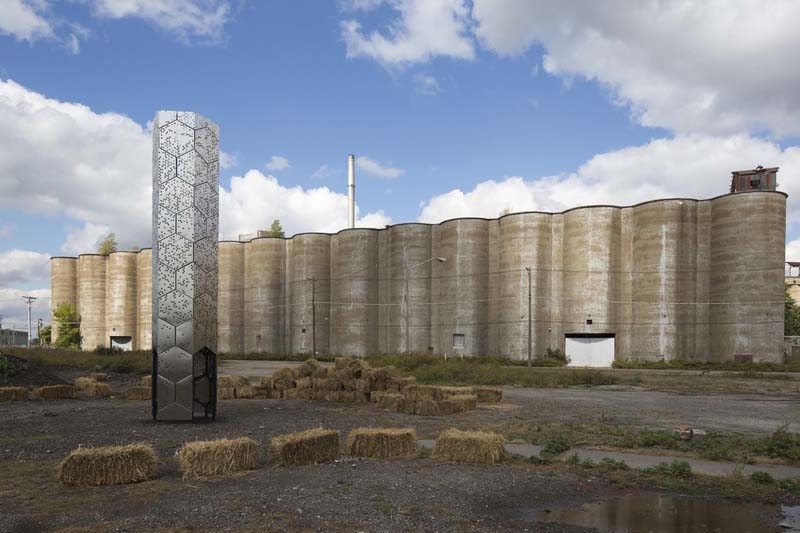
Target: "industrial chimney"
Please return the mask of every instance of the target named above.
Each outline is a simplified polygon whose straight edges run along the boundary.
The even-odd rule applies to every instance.
[[[355,228],[355,156],[349,153],[348,158],[348,228]]]

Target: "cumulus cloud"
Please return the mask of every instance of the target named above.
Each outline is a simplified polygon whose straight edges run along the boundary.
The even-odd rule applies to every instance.
[[[445,56],[463,59],[471,59],[475,56],[472,40],[468,34],[469,20],[469,9],[464,0],[396,0],[387,2],[398,14],[398,18],[382,32],[375,30],[366,35],[358,21],[352,19],[341,22],[342,35],[346,44],[348,57],[367,57],[378,61],[388,67],[395,66],[403,66],[428,60],[436,56]],[[377,7],[381,2],[371,2],[357,1],[355,7],[366,9]]]
[[[333,171],[330,170],[327,164],[322,165],[313,172],[310,177],[313,179],[324,180],[333,175]]]
[[[0,288],[0,316],[2,316],[2,329],[14,329],[27,332],[28,322],[27,305],[21,296],[32,296],[36,298],[32,306],[32,327],[34,338],[36,329],[36,320],[41,317],[46,325],[50,320],[50,290],[45,288],[31,289]]]
[[[13,249],[4,252],[0,252],[0,285],[18,284],[34,282],[45,282],[49,280],[49,254],[31,251],[17,249]]]
[[[363,156],[356,157],[356,165],[358,169],[368,175],[383,179],[396,179],[405,173],[405,170],[401,168],[384,165],[369,157]]]
[[[111,232],[111,228],[107,225],[86,222],[80,227],[68,226],[66,240],[61,246],[61,251],[66,254],[78,255],[85,253],[95,253],[101,240]],[[145,245],[137,244],[135,246],[146,247],[151,243],[149,238]],[[127,245],[120,249],[128,248],[133,245]]]
[[[46,17],[47,4],[42,0],[5,0],[0,11],[0,35],[9,35],[21,41],[33,42],[43,38],[49,38],[54,36],[53,27]]]
[[[415,74],[412,78],[416,86],[417,91],[422,94],[431,95],[435,95],[441,92],[441,88],[437,80],[434,76],[423,74]]]
[[[268,228],[274,219],[280,219],[287,235],[308,231],[335,232],[347,227],[347,196],[330,190],[326,187],[305,189],[299,186],[290,187],[282,186],[274,176],[267,176],[256,170],[250,170],[245,175],[231,178],[231,190],[220,188],[220,231],[223,239],[235,239],[238,234],[251,232],[260,228]],[[357,207],[357,226],[382,228],[392,220],[381,211],[360,215]]]
[[[270,159],[265,165],[265,169],[273,171],[279,171],[284,170],[291,167],[289,160],[285,157],[277,155],[273,155]]]
[[[220,169],[227,169],[235,167],[238,165],[238,161],[236,155],[232,154],[221,150],[219,155]]]

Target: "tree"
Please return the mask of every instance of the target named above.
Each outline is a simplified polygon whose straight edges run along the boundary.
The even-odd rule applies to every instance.
[[[82,338],[80,332],[80,319],[74,307],[68,303],[60,303],[56,308],[54,312],[54,321],[58,323],[58,337],[55,343],[55,347],[69,349],[80,349]]]
[[[270,229],[267,233],[269,237],[285,237],[283,228],[279,219],[274,219],[271,225]]]
[[[785,288],[785,326],[784,335],[789,336],[800,336],[800,307],[791,296],[788,290],[788,285]]]
[[[50,345],[51,341],[51,325],[48,325],[41,328],[39,334],[39,346],[46,345]]]
[[[509,214],[512,212],[511,208],[507,206],[500,211],[499,216],[501,217],[505,215]]]
[[[114,232],[110,232],[104,237],[100,240],[98,244],[97,253],[101,255],[108,255],[113,252],[117,251],[117,244],[116,237]]]

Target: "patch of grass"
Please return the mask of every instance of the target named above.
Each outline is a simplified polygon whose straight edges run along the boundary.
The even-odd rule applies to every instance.
[[[766,484],[768,485],[774,483],[774,479],[769,473],[762,471],[756,471],[751,474],[750,479],[754,482],[760,484]]]
[[[16,373],[16,367],[7,357],[0,355],[0,377],[9,378],[13,377]]]
[[[662,462],[655,466],[645,469],[646,472],[671,478],[688,479],[692,477],[692,472],[689,463],[684,461],[675,460],[671,462]]]
[[[748,372],[751,377],[758,377],[757,373],[774,372],[800,372],[800,360],[791,360],[785,364],[724,361],[714,362],[682,360],[678,359],[667,361],[642,361],[630,360],[618,361],[613,362],[613,368],[630,369],[686,370],[710,371]]]
[[[120,351],[97,352],[57,349],[34,348],[30,350],[24,349],[9,349],[7,353],[27,360],[36,363],[49,366],[61,366],[72,367],[90,370],[98,369],[121,373],[147,374],[151,371],[152,361],[152,353],[148,351],[130,351],[126,352]]]
[[[570,444],[565,434],[558,433],[549,436],[544,443],[541,453],[541,455],[548,457],[553,457],[565,452],[571,448]]]
[[[776,458],[781,458],[788,459],[792,461],[796,461],[800,460],[800,435],[788,432],[787,425],[784,424],[777,428],[775,432],[768,438],[764,442],[764,446],[769,457]]]
[[[223,360],[254,360],[277,361],[284,361],[303,362],[312,358],[311,354],[274,354],[253,352],[247,353],[232,353],[218,354],[217,358]],[[314,359],[323,362],[333,362],[337,356],[318,354]]]

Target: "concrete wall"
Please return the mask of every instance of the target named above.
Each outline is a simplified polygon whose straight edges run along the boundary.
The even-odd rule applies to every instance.
[[[152,250],[148,248],[139,251],[137,255],[137,285],[136,289],[137,293],[137,336],[134,343],[134,349],[139,350],[151,350],[152,344]]]
[[[572,209],[562,213],[515,213],[496,219],[455,219],[436,224],[400,224],[383,230],[347,229],[336,234],[306,233],[288,239],[258,238],[246,243],[220,243],[219,327],[221,352],[246,351],[309,353],[312,349],[312,276],[316,281],[316,341],[318,353],[357,354],[418,352],[526,357],[528,342],[528,266],[531,270],[531,350],[534,357],[543,356],[549,348],[564,350],[567,334],[614,335],[617,359],[672,359],[781,361],[783,357],[783,275],[786,195],[774,192],[753,192],[703,200],[679,199],[659,200],[628,207],[596,206]],[[109,258],[81,255],[77,262],[73,292],[69,259],[53,258],[53,299],[75,299],[84,322],[86,348],[107,344],[107,331],[117,320],[113,315],[131,306],[115,300],[134,297],[129,285],[135,280],[138,301],[137,328],[150,330],[141,295],[150,275],[138,259],[136,277],[131,279],[130,264],[112,254]],[[454,335],[463,335],[464,347],[454,347]],[[107,296],[106,267],[109,291],[123,296]],[[139,335],[141,349],[146,339]]]
[[[77,289],[77,259],[69,257],[53,257],[51,260],[51,307],[53,314],[60,303],[69,303],[77,312],[78,308]],[[53,316],[51,332],[51,343],[54,345],[58,337],[59,324]]]
[[[134,348],[137,341],[137,266],[137,253],[124,251],[109,253],[106,263],[105,318],[105,344],[110,347],[110,337],[115,336],[130,337]]]

